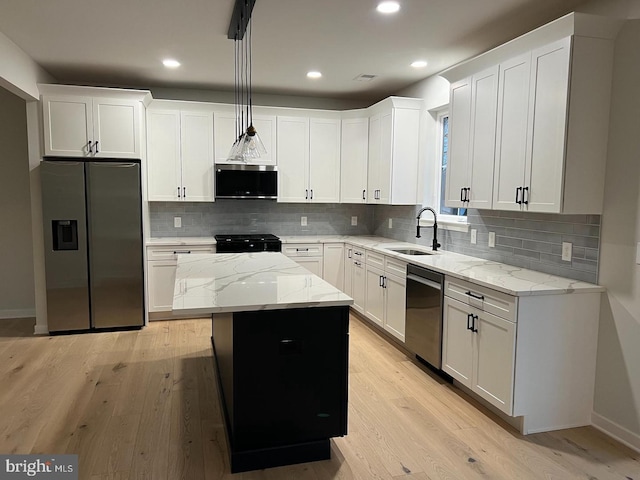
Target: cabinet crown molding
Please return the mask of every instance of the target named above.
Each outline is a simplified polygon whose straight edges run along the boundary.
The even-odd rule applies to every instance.
[[[153,99],[151,92],[147,90],[143,90],[116,88],[80,86],[55,84],[38,84],[40,96],[49,95],[82,96],[86,97],[103,98],[120,98],[141,101],[147,108]]]
[[[572,12],[486,52],[451,67],[438,74],[453,83],[471,75],[481,70],[485,69],[526,52],[570,36],[578,36],[614,40],[625,20],[577,12]]]

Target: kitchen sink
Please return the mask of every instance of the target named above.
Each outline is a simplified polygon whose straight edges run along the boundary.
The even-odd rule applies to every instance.
[[[434,253],[433,252],[411,249],[402,249],[388,248],[387,250],[398,253],[406,255],[431,255]]]

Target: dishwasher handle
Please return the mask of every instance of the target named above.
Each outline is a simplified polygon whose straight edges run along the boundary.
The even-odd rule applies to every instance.
[[[409,280],[417,282],[435,289],[440,290],[442,289],[442,285],[439,283],[418,276],[413,274],[408,274],[407,276],[407,280]]]

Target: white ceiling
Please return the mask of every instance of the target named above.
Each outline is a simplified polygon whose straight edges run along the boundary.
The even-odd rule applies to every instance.
[[[399,0],[402,6],[399,14],[384,16],[375,11],[378,0],[257,0],[253,15],[253,80],[254,92],[316,96],[333,98],[377,100],[419,80],[504,42],[571,11],[585,0]],[[0,0],[0,30],[61,82],[144,87],[165,87],[228,90],[233,88],[233,42],[226,37],[235,0]],[[169,71],[160,64],[164,57],[173,57],[183,63],[179,69]],[[416,59],[425,59],[430,63],[426,69],[416,70],[408,65]],[[352,80],[360,74],[380,75],[374,81],[365,83]],[[313,81],[306,78],[306,72],[312,69],[323,71],[323,78]]]

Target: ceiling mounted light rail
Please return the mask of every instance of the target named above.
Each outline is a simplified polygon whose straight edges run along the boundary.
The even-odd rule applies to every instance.
[[[228,38],[234,40],[235,60],[235,77],[234,81],[235,89],[236,139],[231,148],[228,160],[233,161],[244,161],[260,158],[267,154],[266,149],[253,124],[252,97],[252,27],[251,16],[256,0],[236,0],[233,13],[228,32]]]

